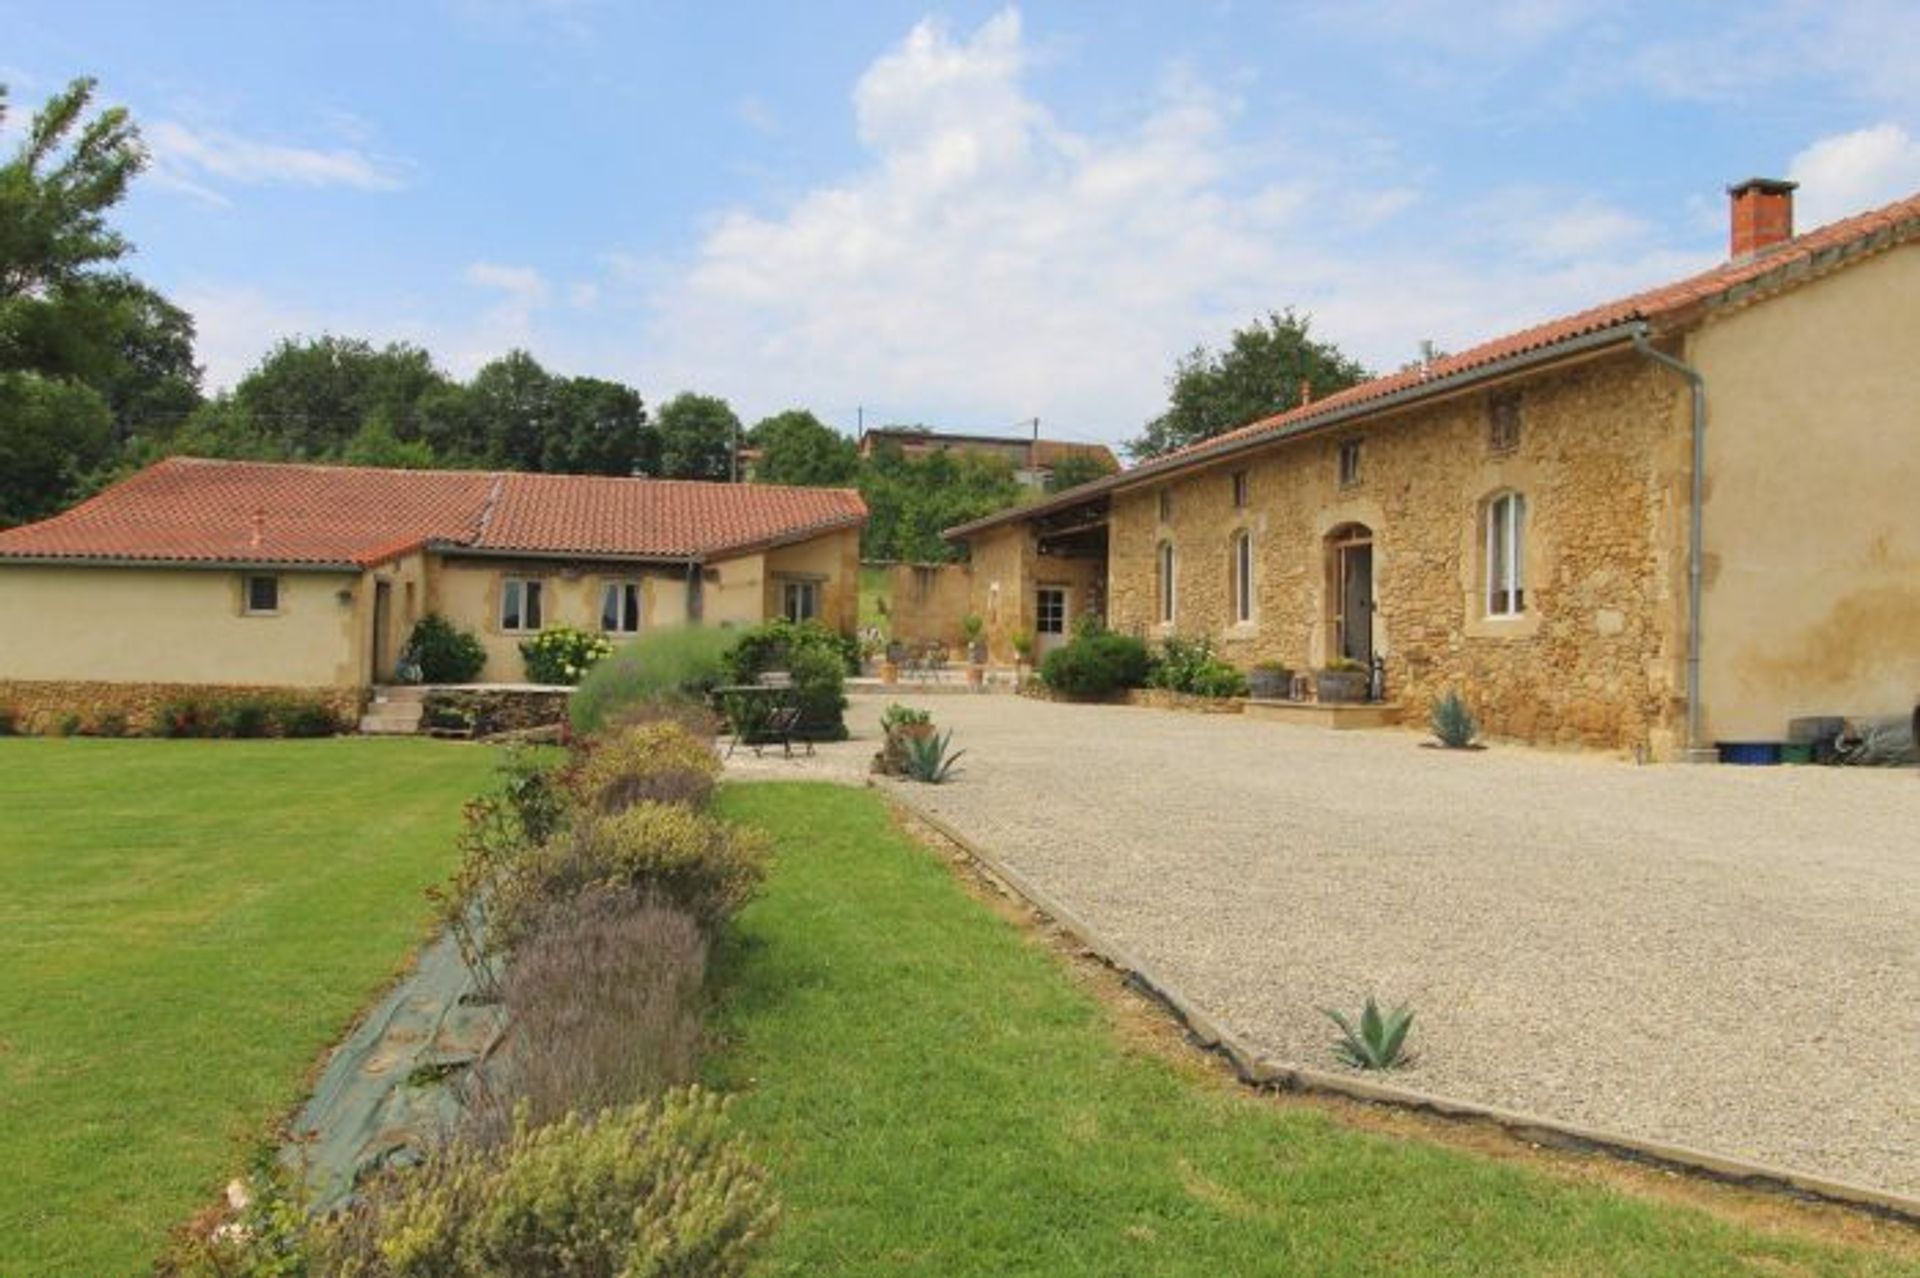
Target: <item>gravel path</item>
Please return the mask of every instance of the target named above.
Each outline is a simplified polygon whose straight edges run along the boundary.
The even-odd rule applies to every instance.
[[[1910,1195],[1920,1194],[1920,780],[1911,773],[1633,765],[1511,748],[1463,754],[1422,748],[1413,732],[1338,733],[1224,717],[987,696],[919,699],[969,752],[956,784],[914,788],[911,797],[987,846],[1275,1059],[1330,1067],[1330,1029],[1318,1006],[1356,1007],[1368,992],[1415,1007],[1418,1061],[1398,1079],[1415,1088],[1767,1162]],[[825,748],[815,760],[744,762],[741,774],[860,780],[872,751],[882,699],[858,698],[849,718],[861,740]]]

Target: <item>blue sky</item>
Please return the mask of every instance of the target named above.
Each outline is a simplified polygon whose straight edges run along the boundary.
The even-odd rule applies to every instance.
[[[748,420],[796,404],[850,429],[856,416],[986,430],[1038,415],[1049,435],[1117,440],[1159,410],[1174,358],[1273,307],[1308,310],[1321,334],[1382,370],[1412,359],[1422,338],[1451,349],[1713,263],[1725,252],[1725,183],[1752,174],[1798,178],[1802,228],[1920,189],[1920,5],[1891,3],[1609,4],[1575,0],[1270,4],[620,4],[575,0],[406,0],[385,4],[0,3],[0,74],[21,111],[78,73],[136,112],[155,156],[121,220],[140,248],[132,268],[196,314],[211,385],[229,384],[280,335],[328,331],[421,343],[458,374],[518,345],[560,371],[620,377],[655,402],[688,387],[730,397]]]

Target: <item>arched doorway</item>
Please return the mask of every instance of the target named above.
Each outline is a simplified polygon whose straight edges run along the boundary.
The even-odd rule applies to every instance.
[[[1326,538],[1328,619],[1331,654],[1370,666],[1374,653],[1374,616],[1375,608],[1372,530],[1362,523],[1344,523],[1331,531]]]

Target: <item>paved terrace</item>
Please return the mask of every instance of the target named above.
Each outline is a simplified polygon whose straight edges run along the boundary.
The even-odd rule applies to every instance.
[[[1604,758],[1505,748],[1463,754],[1422,748],[1412,731],[1347,733],[1148,709],[1055,705],[1004,696],[911,696],[969,751],[954,785],[912,788],[911,797],[990,849],[1274,1059],[1330,1068],[1330,1029],[1318,1006],[1357,1007],[1368,992],[1415,1007],[1417,1062],[1395,1078],[1407,1086],[1608,1130],[1725,1153],[1903,1194],[1920,1196],[1920,776],[1815,768],[1638,767]],[[815,760],[740,761],[742,775],[862,777],[885,698],[857,697],[849,719],[861,740],[825,748]]]

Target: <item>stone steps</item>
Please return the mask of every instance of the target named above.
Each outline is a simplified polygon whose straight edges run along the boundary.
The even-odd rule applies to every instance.
[[[426,689],[415,686],[375,687],[373,699],[359,723],[359,732],[364,735],[418,735],[424,714]]]

